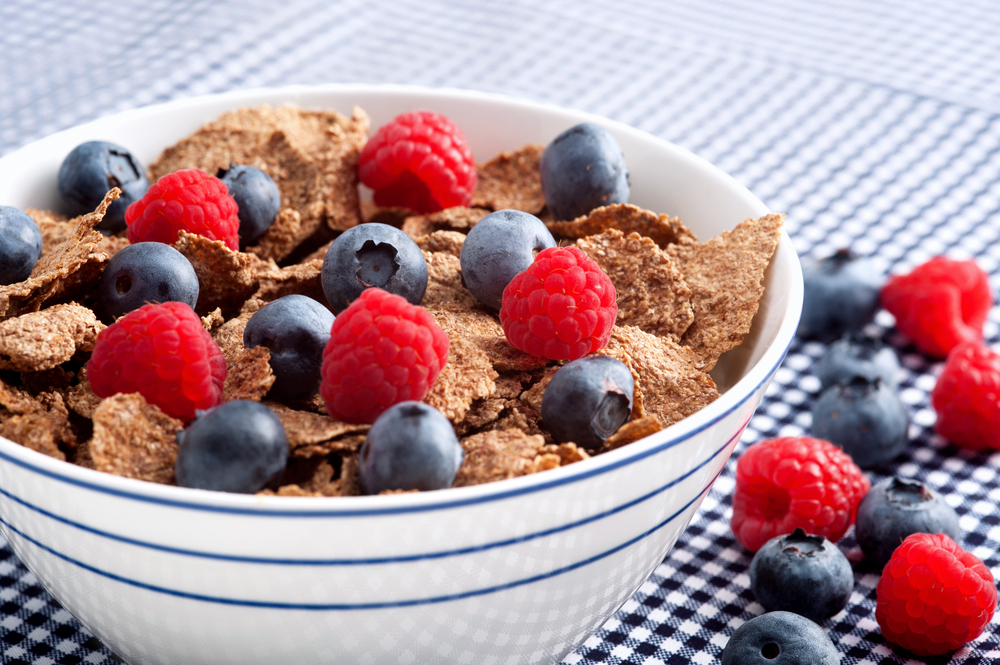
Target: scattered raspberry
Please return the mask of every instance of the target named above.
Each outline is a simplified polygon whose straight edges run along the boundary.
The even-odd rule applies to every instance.
[[[415,111],[401,114],[379,129],[369,140],[359,155],[358,170],[360,181],[374,191],[374,202],[379,206],[408,208],[418,213],[425,214],[456,206],[468,206],[477,183],[477,174],[472,153],[461,131],[447,117],[428,111]]]
[[[854,520],[858,505],[870,487],[869,481],[847,454],[827,441],[810,437],[782,437],[763,441],[748,448],[738,460],[731,526],[738,541],[748,550],[755,551],[773,537],[790,533],[798,526],[811,534],[823,536],[834,542],[840,539]]]
[[[239,249],[239,228],[238,207],[223,181],[198,169],[187,169],[165,175],[152,185],[144,196],[126,208],[127,237],[130,242],[154,241],[169,244],[175,243],[181,230],[204,236],[210,239],[224,241],[229,248],[235,251]]]
[[[897,328],[914,342],[920,350],[932,356],[943,357],[960,342],[982,340],[982,329],[993,301],[989,288],[987,276],[974,261],[958,261],[936,257],[917,267],[910,274],[891,277],[880,293],[883,307],[895,316]]]
[[[201,324],[201,320],[186,303],[168,302],[160,304],[150,304],[134,310],[100,332],[87,367],[87,375],[94,393],[101,398],[118,393],[138,393],[172,417],[187,421],[194,417],[196,409],[206,410],[220,403],[227,370],[226,362],[218,346]]]
[[[448,337],[425,309],[407,302],[405,298],[376,288],[368,288],[334,320],[330,339],[323,352],[321,393],[331,417],[348,423],[372,423],[381,413],[394,404],[409,400],[422,401],[447,361],[449,342]]]
[[[907,537],[895,551],[883,571],[877,587],[876,619],[886,640],[921,656],[940,655],[956,649],[979,636],[993,616],[997,603],[997,591],[992,574],[980,559],[965,551],[946,535],[916,533]]]
[[[555,359],[576,359],[603,348],[608,342],[617,315],[616,292],[610,280],[597,263],[576,247],[553,247],[540,251],[528,268],[514,277],[504,290],[500,318],[507,340],[515,347],[534,355]]]
[[[937,414],[935,429],[941,436],[958,445],[979,449],[1000,449],[1000,356],[980,342],[965,342],[955,347],[949,354],[944,368],[931,394],[932,404]]]

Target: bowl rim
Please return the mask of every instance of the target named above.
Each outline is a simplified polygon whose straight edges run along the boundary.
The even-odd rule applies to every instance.
[[[502,500],[551,489],[611,472],[683,443],[722,420],[747,402],[776,372],[792,343],[801,312],[803,290],[800,265],[788,234],[784,229],[771,261],[783,256],[793,277],[788,284],[788,308],[772,343],[753,367],[714,402],[680,421],[648,437],[575,464],[503,481],[436,491],[378,496],[322,497],[293,497],[227,493],[166,485],[117,476],[52,458],[0,437],[0,458],[24,469],[73,486],[126,499],[200,511],[275,517],[362,517],[442,510]],[[392,84],[332,84],[251,88],[182,98],[126,110],[82,123],[28,143],[0,158],[0,170],[42,142],[55,141],[68,132],[84,132],[90,127],[112,121],[129,121],[201,106],[228,103],[236,106],[263,103],[261,97],[279,98],[309,107],[294,97],[354,94],[397,96],[416,95],[444,100],[456,99],[558,114],[577,122],[592,122],[615,132],[656,144],[735,192],[760,216],[769,213],[768,208],[730,175],[686,149],[624,123],[587,112],[502,94],[455,88]],[[741,433],[749,419],[738,428]]]

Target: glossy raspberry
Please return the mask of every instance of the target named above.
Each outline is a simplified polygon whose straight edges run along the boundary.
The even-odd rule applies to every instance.
[[[897,329],[911,339],[920,350],[932,356],[943,357],[955,346],[964,341],[981,340],[983,327],[993,301],[986,274],[972,261],[959,261],[936,257],[917,267],[910,274],[893,276],[881,290],[881,300],[883,307],[895,316]]]
[[[577,359],[601,349],[608,343],[617,314],[616,291],[609,278],[598,265],[581,250],[575,247],[552,247],[539,252],[534,261],[527,269],[514,277],[504,290],[500,318],[507,340],[515,347],[534,355],[555,359]]]
[[[127,314],[100,332],[87,367],[87,375],[93,391],[98,397],[107,397],[116,393],[139,393],[170,416],[187,421],[194,417],[196,409],[205,410],[221,403],[223,385],[227,372],[226,362],[217,344],[203,327],[199,318],[187,304],[176,302],[146,305]]]
[[[847,454],[827,441],[810,437],[781,437],[763,441],[749,447],[738,460],[731,526],[738,541],[748,550],[755,551],[773,537],[790,533],[798,526],[809,533],[823,536],[834,542],[840,539],[854,520],[857,506],[870,487],[869,481]]]
[[[920,656],[941,655],[958,648],[979,636],[993,616],[997,603],[997,591],[992,574],[980,559],[965,551],[946,535],[916,533],[907,537],[895,551],[883,571],[877,587],[876,619],[886,640]]]
[[[374,191],[374,202],[379,206],[402,207],[424,214],[455,206],[468,206],[477,183],[477,175],[473,155],[462,133],[457,126],[444,116],[427,111],[414,111],[401,114],[379,129],[369,140],[359,155],[358,166],[359,180]]]
[[[127,237],[130,242],[154,241],[169,244],[175,243],[181,230],[204,236],[210,239],[224,241],[229,248],[235,251],[239,249],[239,226],[238,207],[225,184],[217,178],[197,169],[187,169],[165,175],[152,186],[141,199],[133,203],[126,209]]]
[[[371,423],[387,408],[399,402],[423,400],[447,361],[449,342],[448,337],[425,309],[407,302],[405,298],[374,287],[366,290],[334,320],[330,339],[323,352],[321,393],[331,417],[349,423]]]
[[[936,430],[941,436],[958,445],[979,449],[1000,449],[1000,356],[980,342],[967,342],[955,347],[948,356],[945,366],[931,394],[933,408],[937,413]]]

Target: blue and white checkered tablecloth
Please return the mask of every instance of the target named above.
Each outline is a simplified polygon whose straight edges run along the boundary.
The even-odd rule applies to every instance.
[[[934,255],[976,259],[1000,291],[1000,12],[991,0],[845,0],[831,4],[799,0],[694,0],[600,3],[595,0],[488,3],[433,0],[136,1],[4,0],[0,2],[0,155],[59,129],[128,108],[211,92],[293,83],[396,82],[494,91],[602,114],[682,145],[734,175],[774,210],[787,213],[788,229],[805,263],[846,246],[875,257],[886,272],[906,271]],[[713,664],[737,625],[762,612],[749,590],[748,557],[729,530],[735,461],[731,461],[685,534],[654,574],[605,626],[563,662],[577,664]],[[893,331],[891,317],[882,312],[869,331],[896,347],[906,370],[900,393],[914,421],[912,445],[891,471],[918,478],[942,492],[961,517],[965,545],[1000,577],[1000,456],[961,451],[935,435],[928,394],[940,369]],[[112,663],[118,659],[49,596],[5,546],[0,549],[0,663]],[[824,346],[795,343],[737,449],[772,436],[806,434],[819,382],[811,371]],[[848,664],[910,663],[887,647],[874,620],[876,572],[860,566],[849,607],[823,625]],[[981,639],[953,654],[952,663],[1000,662],[996,620]],[[1000,343],[1000,309],[994,308],[985,329],[988,342]],[[841,546],[858,555],[850,532]]]

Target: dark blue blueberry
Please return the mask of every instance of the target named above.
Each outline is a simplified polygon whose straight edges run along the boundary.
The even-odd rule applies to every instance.
[[[540,163],[540,171],[542,190],[548,208],[555,220],[570,220],[588,213],[595,208],[628,201],[630,190],[627,167],[620,147],[610,132],[590,123],[583,123],[567,130],[555,138],[544,150]]]
[[[238,205],[240,249],[244,248],[255,241],[269,229],[279,212],[281,200],[279,189],[273,179],[266,173],[260,169],[252,166],[231,164],[229,169],[220,169],[217,175],[225,184]]]
[[[253,314],[245,327],[243,337],[245,347],[266,346],[270,351],[270,365],[275,376],[275,381],[268,393],[269,397],[279,400],[295,400],[308,398],[317,391],[321,380],[321,368],[323,351],[330,337],[334,316],[324,305],[304,295],[292,294],[280,298],[266,305]]]
[[[403,297],[412,304],[419,305],[424,295],[428,280],[427,266],[423,253],[410,237],[395,227],[379,223],[364,223],[347,230],[333,241],[325,256],[321,277],[323,291],[334,312],[340,313],[367,288],[375,287]]]
[[[835,646],[822,628],[814,622],[798,614],[780,611],[774,611],[758,616],[742,624],[734,631],[721,655],[721,665],[837,665],[840,661],[840,656]]]
[[[171,246],[157,242],[143,242],[130,245],[117,252],[109,261],[98,284],[96,310],[100,319],[109,324],[121,316],[146,304],[172,301],[183,302],[194,308],[199,297],[199,282],[193,267],[185,256]]]
[[[894,350],[877,339],[854,333],[849,334],[831,344],[817,364],[815,370],[823,388],[844,381],[848,381],[855,376],[861,376],[871,380],[879,378],[889,387],[895,388],[899,382],[900,365]]]
[[[111,188],[116,187],[122,190],[121,196],[108,207],[104,218],[97,228],[110,233],[121,231],[126,227],[125,210],[128,205],[144,196],[149,187],[144,167],[128,150],[112,143],[101,141],[91,141],[79,145],[70,152],[64,160],[58,172],[58,188],[66,213],[72,216],[83,215],[94,211]]]
[[[897,478],[889,478],[873,486],[858,506],[855,528],[857,541],[865,556],[881,568],[888,562],[893,552],[906,537],[914,533],[946,534],[956,542],[960,542],[962,534],[957,513],[945,503],[940,495],[917,480]]]
[[[854,579],[851,566],[844,554],[833,543],[822,536],[809,534],[797,527],[792,533],[770,539],[754,556],[749,569],[751,589],[756,600],[768,611],[778,610],[796,613],[814,621],[820,622],[840,612],[847,604],[854,587]]]
[[[0,284],[7,285],[23,281],[29,277],[42,252],[42,239],[40,231],[34,220],[20,209],[9,206],[0,206]]]
[[[557,442],[573,442],[582,447],[592,450],[596,449],[623,424],[629,420],[633,404],[634,380],[629,368],[614,358],[599,355],[581,358],[568,363],[556,371],[543,393],[541,412],[543,423]]]
[[[544,249],[557,246],[548,228],[535,216],[525,212],[514,210],[501,210],[485,216],[471,229],[462,245],[460,259],[463,284],[481,303],[496,310],[501,308],[503,291],[513,278],[532,264],[537,253]]]
[[[269,408],[257,402],[245,400],[233,400],[199,414],[189,426],[176,434],[179,447],[175,467],[178,486],[241,493],[255,493],[279,479],[285,468],[289,446],[282,422]]]
[[[869,258],[859,258],[849,250],[844,249],[825,259],[803,269],[804,288],[802,312],[797,334],[803,338],[831,341],[840,337],[847,332],[859,330],[872,320],[879,307],[879,295],[884,279]]]
[[[464,452],[448,419],[436,409],[422,402],[406,401],[391,406],[375,420],[359,452],[359,471],[362,488],[366,494],[377,494],[386,490],[432,490],[449,488],[453,483],[464,456]]]
[[[909,415],[905,406],[894,392],[879,379],[872,381],[864,377],[856,376],[849,381],[836,384],[824,390],[813,406],[811,434],[815,437],[827,440],[840,447],[851,456],[854,462],[863,469],[871,468],[894,458],[904,450],[908,442]]]

